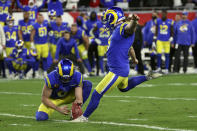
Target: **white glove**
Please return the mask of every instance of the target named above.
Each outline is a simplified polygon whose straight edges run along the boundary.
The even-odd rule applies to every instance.
[[[88,51],[86,49],[83,53],[82,51],[82,56],[86,56],[88,53]]]
[[[153,36],[153,40],[157,40],[157,36]]]
[[[155,49],[156,48],[156,44],[154,40],[152,43],[152,49]]]
[[[175,49],[178,49],[178,44],[176,42],[175,47]]]
[[[96,38],[95,37],[95,41],[99,46],[101,44],[101,40]]]
[[[31,48],[34,49],[35,49],[35,47],[34,42],[31,42]]]
[[[170,37],[169,40],[171,42],[173,42],[173,37]]]

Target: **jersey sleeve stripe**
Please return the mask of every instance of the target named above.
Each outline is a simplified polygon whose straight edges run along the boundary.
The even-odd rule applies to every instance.
[[[123,28],[126,23],[123,23],[120,27],[120,35],[121,35]]]
[[[48,81],[46,81],[48,88],[51,88],[51,84],[49,79],[47,75],[45,79]]]

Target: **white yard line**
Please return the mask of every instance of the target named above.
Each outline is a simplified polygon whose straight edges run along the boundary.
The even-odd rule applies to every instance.
[[[136,121],[147,121],[149,119],[142,119],[136,118],[132,118],[127,120]]]
[[[21,104],[21,106],[28,107],[33,107],[37,105],[33,104]]]
[[[103,97],[114,98],[134,98],[143,99],[147,99],[162,100],[170,100],[168,101],[177,100],[192,101],[197,101],[197,98],[165,98],[161,97],[149,96],[124,96],[118,95],[120,96],[113,96],[107,95]],[[41,96],[41,94],[28,93],[22,92],[0,92],[0,94],[16,95],[30,95]]]
[[[178,100],[193,101],[197,101],[197,98],[166,98],[151,96],[113,96],[107,95],[103,97],[116,98],[133,98],[144,99],[148,99],[163,100],[171,100],[169,101],[174,100]]]
[[[17,126],[32,126],[29,124],[22,124],[12,123],[14,124],[10,124],[8,125]]]
[[[197,118],[197,116],[187,116],[193,118]]]
[[[28,93],[24,92],[0,92],[0,94],[4,94],[13,95],[32,95],[41,96],[41,94]]]
[[[138,124],[123,123],[111,122],[102,122],[90,121],[87,123],[98,124],[113,125],[117,126],[121,126],[134,127],[144,128],[151,129],[159,130],[172,131],[195,131],[195,130],[179,129],[165,127],[155,126],[146,125]],[[4,113],[0,113],[1,116],[5,116],[14,117],[22,118],[35,119],[34,117],[30,116],[19,115]],[[65,123],[66,122],[70,122],[72,121],[62,120],[52,120],[52,121]]]

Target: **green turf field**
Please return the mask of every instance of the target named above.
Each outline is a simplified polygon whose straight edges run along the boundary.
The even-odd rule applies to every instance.
[[[56,112],[51,116],[50,120],[43,122],[36,122],[34,116],[36,111],[41,101],[41,90],[45,80],[15,80],[11,81],[7,80],[0,80],[0,131],[53,131],[57,130],[68,131],[93,131],[97,130],[102,131],[114,131],[118,130],[123,131],[144,131],[167,130],[171,131],[192,130],[197,130],[197,75],[169,75],[145,83],[140,85],[136,88],[126,93],[122,93],[115,89],[103,98],[98,108],[89,119],[89,123],[71,123],[67,121],[71,117],[67,116],[64,116]],[[102,78],[98,77],[87,79],[93,82],[94,88]],[[87,107],[88,100],[83,107],[83,111]]]

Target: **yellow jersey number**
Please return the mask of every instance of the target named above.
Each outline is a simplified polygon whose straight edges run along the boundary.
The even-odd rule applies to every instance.
[[[8,41],[12,39],[14,40],[18,39],[16,37],[16,31],[14,31],[13,33],[12,31],[12,35],[10,32],[6,32],[6,40]]]
[[[43,37],[47,35],[47,28],[45,27],[40,27],[38,30],[40,38],[41,37]]]
[[[31,19],[35,19],[35,11],[29,11],[29,18]]]
[[[8,14],[8,7],[5,7],[5,8],[2,6],[0,6],[0,14],[5,14],[3,13]]]
[[[21,29],[24,35],[25,34],[30,34],[33,27],[31,26],[33,25],[28,25],[30,26],[22,26]]]
[[[168,31],[168,26],[166,25],[160,25],[160,34],[166,35],[168,33],[167,29]]]
[[[110,31],[107,31],[107,34],[105,34],[105,29],[104,28],[100,28],[99,30],[100,32],[99,37],[104,38],[108,38],[110,35]]]

